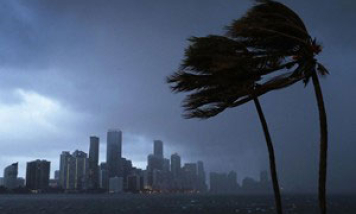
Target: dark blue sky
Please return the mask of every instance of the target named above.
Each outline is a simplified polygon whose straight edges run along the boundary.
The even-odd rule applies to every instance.
[[[183,95],[172,94],[165,82],[165,77],[177,69],[188,44],[186,39],[191,36],[205,36],[209,34],[223,34],[223,27],[243,15],[253,2],[245,0],[147,1],[142,0],[130,1],[54,0],[20,1],[6,0],[0,2],[0,152],[0,169],[15,161],[20,161],[20,174],[24,176],[25,162],[37,158],[44,158],[52,161],[52,170],[57,169],[60,151],[80,149],[88,152],[89,134],[101,137],[102,151],[101,160],[105,159],[106,130],[110,128],[120,128],[124,134],[123,151],[125,156],[133,160],[135,165],[144,166],[148,154],[152,149],[152,141],[159,138],[165,142],[166,157],[177,150],[185,162],[203,160],[208,170],[221,171],[236,170],[240,179],[246,176],[257,177],[259,171],[268,168],[267,152],[259,121],[253,105],[249,104],[227,111],[213,119],[202,121],[181,119]],[[294,9],[304,20],[311,34],[323,44],[324,50],[318,58],[330,70],[330,75],[321,80],[330,126],[329,186],[331,191],[356,191],[356,185],[352,185],[356,178],[355,134],[356,125],[354,111],[356,107],[354,81],[356,68],[354,51],[356,46],[354,22],[356,18],[356,2],[349,0],[290,1],[282,1]],[[311,85],[305,87],[300,83],[288,89],[268,94],[261,99],[276,148],[277,162],[282,185],[291,189],[316,191],[318,158],[318,119],[316,103]]]

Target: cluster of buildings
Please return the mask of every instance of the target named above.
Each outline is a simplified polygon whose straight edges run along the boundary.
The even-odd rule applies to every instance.
[[[71,153],[67,151],[63,152],[60,156],[60,166],[59,170],[55,171],[55,178],[51,184],[52,187],[61,188],[67,191],[89,191],[102,190],[112,192],[158,192],[187,191],[206,191],[207,189],[205,178],[204,166],[202,162],[194,163],[187,163],[182,166],[180,156],[176,153],[172,155],[170,159],[165,158],[163,152],[164,147],[162,141],[158,140],[154,140],[153,154],[148,155],[146,169],[140,169],[133,166],[131,161],[122,156],[122,132],[119,130],[109,130],[107,134],[107,145],[106,162],[99,163],[99,146],[100,142],[99,138],[94,136],[90,137],[89,154],[78,150]]]
[[[4,177],[0,179],[0,186],[4,186],[8,189],[13,189],[23,187],[31,191],[39,192],[43,191],[54,190],[62,192],[109,192],[113,193],[126,192],[144,192],[148,193],[161,192],[201,193],[208,192],[208,188],[206,184],[206,175],[203,162],[191,163],[182,164],[181,157],[176,153],[172,154],[169,159],[164,156],[164,146],[162,141],[158,140],[154,140],[153,145],[153,153],[148,155],[146,169],[140,169],[133,166],[131,161],[122,156],[122,132],[119,130],[109,130],[107,133],[106,156],[106,162],[99,163],[99,157],[100,139],[95,136],[90,136],[89,149],[89,154],[83,151],[77,150],[71,153],[68,151],[63,151],[60,156],[59,169],[55,171],[54,179],[50,179],[50,162],[45,160],[36,160],[27,163],[26,174],[26,179],[18,178],[18,163],[14,163],[4,169]],[[256,181],[251,178],[245,178],[240,186],[237,182],[237,177],[236,172],[227,173],[229,174],[210,172],[210,193],[218,194],[233,193],[264,193],[269,191],[270,184],[266,171],[261,172],[260,181]]]
[[[14,163],[8,166],[4,170],[4,177],[0,179],[0,186],[3,186],[8,189],[26,188],[32,190],[43,190],[47,189],[49,184],[50,166],[50,162],[45,160],[36,160],[27,163],[26,174],[26,183],[24,178],[18,177],[18,163]]]
[[[182,165],[180,156],[176,153],[171,155],[170,159],[164,157],[164,147],[163,142],[159,140],[155,140],[153,146],[153,153],[148,156],[146,169],[140,169],[133,166],[131,161],[122,156],[122,132],[119,130],[109,130],[107,134],[106,162],[99,163],[99,157],[100,139],[95,136],[90,136],[89,153],[77,150],[71,153],[68,151],[63,151],[60,156],[59,169],[55,171],[54,179],[50,179],[50,162],[45,160],[37,160],[27,163],[26,174],[26,183],[24,178],[18,178],[18,164],[15,163],[7,167],[4,171],[4,176],[0,181],[0,185],[10,189],[21,187],[25,187],[32,191],[45,191],[49,189],[55,189],[67,192],[92,191],[117,192],[207,192],[207,187],[203,162],[193,163],[186,163]]]
[[[230,173],[222,173],[210,172],[210,188],[209,192],[213,194],[268,194],[272,193],[271,182],[268,177],[267,171],[262,171],[260,174],[260,180],[258,181],[250,177],[243,178],[241,186],[237,181],[237,173],[233,171],[228,172]]]
[[[58,181],[53,185],[68,191],[95,190],[99,189],[111,192],[157,192],[186,191],[207,191],[204,168],[202,161],[195,163],[187,163],[181,167],[181,158],[177,153],[173,154],[170,159],[165,158],[163,153],[164,149],[163,142],[159,140],[154,140],[153,154],[148,155],[146,169],[140,169],[133,166],[131,161],[122,156],[122,132],[118,130],[109,130],[107,134],[107,145],[106,162],[99,163],[99,138],[94,136],[90,137],[89,156],[84,151],[76,151],[71,154],[68,152],[62,152],[60,159],[60,169],[55,172],[55,181]]]

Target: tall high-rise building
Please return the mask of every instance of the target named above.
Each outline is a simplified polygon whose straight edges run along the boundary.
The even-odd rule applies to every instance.
[[[63,188],[69,190],[79,190],[88,188],[88,179],[89,163],[86,152],[76,150],[76,151],[71,154],[68,152],[62,152],[60,160],[61,160],[60,164],[59,179],[59,185]]]
[[[21,177],[18,177],[17,180],[17,185],[15,186],[20,187],[25,187],[25,179]]]
[[[163,152],[163,142],[160,140],[154,140],[154,155],[158,157],[162,158],[164,157]]]
[[[19,186],[17,185],[18,167],[18,163],[14,163],[8,166],[4,169],[4,186],[9,189],[13,189]]]
[[[168,172],[170,171],[170,160],[166,158],[164,158],[163,161],[163,171]]]
[[[240,186],[237,182],[237,175],[235,171],[231,171],[227,174],[225,173],[221,173],[211,172],[210,175],[210,192],[216,194],[235,194],[240,190]],[[249,185],[251,183],[248,179],[248,182],[247,180],[248,186],[253,186],[254,184]]]
[[[118,130],[109,130],[107,134],[107,159],[106,161],[108,169],[109,177],[120,177],[121,171],[121,163],[120,165],[122,154],[122,132]]]
[[[36,161],[29,162],[27,163],[26,174],[26,187],[32,190],[43,190],[47,189],[49,185],[50,171],[50,162],[45,160],[34,160]]]
[[[204,165],[202,161],[198,161],[197,166],[197,189],[201,192],[205,192],[207,191],[206,178],[204,167]]]
[[[180,156],[176,153],[175,153],[171,155],[171,171],[174,179],[177,179],[179,177],[181,169],[181,160]]]
[[[90,139],[89,158],[89,175],[88,188],[91,189],[95,189],[99,187],[99,168],[98,164],[99,158],[99,138],[95,136],[91,136]]]
[[[54,179],[57,180],[58,183],[59,180],[60,171],[59,170],[55,170],[54,173]]]
[[[99,181],[99,185],[101,189],[108,190],[109,188],[109,179],[107,165],[106,163],[102,163],[100,164]]]
[[[74,171],[70,171],[70,175],[74,174],[74,189],[76,189],[78,190],[87,188],[87,183],[89,167],[87,153],[84,153],[86,152],[76,150],[72,155],[73,160],[71,163],[70,169],[74,169]]]
[[[113,177],[109,179],[109,192],[112,193],[118,193],[123,191],[124,189],[123,178],[121,177]]]
[[[127,181],[128,179],[127,186],[127,190],[130,192],[139,192],[142,188],[143,190],[142,183],[142,177],[140,175],[134,174],[129,176],[128,175]]]
[[[152,187],[154,182],[154,174],[153,172],[158,170],[159,171],[163,170],[163,158],[161,158],[152,154],[150,154],[149,156],[148,154],[147,160],[148,164],[146,169],[147,171],[147,184]]]
[[[197,188],[197,164],[195,163],[187,163],[183,165],[182,171],[184,179],[184,188],[187,189],[192,190],[196,190]]]
[[[123,183],[125,188],[127,185],[127,178],[133,169],[132,163],[131,160],[129,160],[125,158],[121,158],[121,169],[122,171],[121,176],[123,179]]]
[[[60,156],[60,160],[59,175],[59,186],[63,188],[66,188],[67,184],[68,176],[68,166],[71,156],[70,152],[64,150]]]

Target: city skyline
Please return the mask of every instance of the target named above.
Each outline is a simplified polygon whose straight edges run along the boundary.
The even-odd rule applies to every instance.
[[[224,171],[235,170],[243,176],[258,177],[258,172],[268,168],[266,148],[256,113],[250,104],[238,109],[230,109],[217,117],[206,121],[184,120],[181,116],[183,95],[173,95],[165,81],[165,77],[178,69],[190,36],[222,35],[223,27],[242,16],[253,2],[232,0],[220,1],[204,0],[176,2],[159,0],[153,2],[141,1],[110,1],[97,5],[94,0],[30,2],[20,0],[0,2],[2,36],[0,95],[0,151],[0,169],[18,161],[20,176],[24,177],[25,162],[39,158],[50,160],[54,169],[59,167],[58,153],[64,150],[75,151],[75,149],[88,151],[87,136],[96,135],[105,143],[107,127],[121,127],[124,134],[123,141],[128,143],[123,149],[123,155],[133,161],[136,166],[144,167],[153,140],[158,138],[165,142],[165,152],[184,154],[184,161],[204,160],[207,171]],[[328,192],[355,192],[356,188],[346,185],[356,179],[356,172],[354,168],[355,157],[354,112],[356,102],[347,100],[346,97],[354,97],[356,92],[353,81],[355,65],[353,61],[355,44],[350,21],[355,19],[355,2],[346,0],[334,1],[293,1],[281,0],[288,6],[297,12],[306,24],[309,32],[326,46],[319,58],[331,72],[328,78],[320,80],[323,89],[330,131],[329,165]],[[275,145],[276,157],[281,186],[317,192],[318,127],[316,123],[318,116],[313,90],[301,83],[287,89],[266,95],[261,100]],[[101,142],[100,161],[105,157],[105,148]],[[318,7],[318,16],[314,13]]]
[[[107,136],[107,132],[106,134],[97,135],[93,134],[88,136],[87,142],[84,142],[81,147],[72,147],[72,149],[68,149],[62,148],[64,149],[58,151],[58,157],[63,152],[69,152],[69,154],[75,151],[82,151],[86,152],[89,158],[90,150],[90,144],[92,137],[96,138],[100,141],[99,146],[99,155],[98,163],[106,162],[107,158],[107,138],[101,138],[97,136]],[[54,172],[60,168],[60,157],[52,159],[45,156],[39,157],[34,157],[21,161],[15,161],[19,166],[19,177],[26,177],[26,164],[31,161],[39,159],[49,160],[51,163],[51,171],[50,178],[54,178]],[[147,154],[143,154],[141,158],[142,161],[135,162],[132,158],[133,162],[133,165],[140,168],[145,168],[147,164],[147,157],[150,153],[154,154],[154,142],[157,141],[161,142],[163,141],[152,138],[152,140],[146,142],[148,145]],[[163,152],[163,155],[169,156],[169,159],[172,154],[180,153],[170,148],[165,144]],[[189,158],[185,157],[183,162],[199,161],[200,159],[191,160],[195,158]],[[129,146],[129,143],[125,144],[124,139],[121,144],[123,152],[126,146]],[[122,132],[121,129],[107,129],[110,131],[114,130],[118,131],[122,133]],[[3,170],[0,170],[0,177],[3,177]],[[130,155],[124,153],[123,156],[130,158]],[[13,163],[2,163],[6,166]],[[123,138],[126,134],[122,134]]]
[[[88,165],[90,161],[91,146],[93,141],[98,142],[99,149],[98,160],[98,166],[102,163],[106,163],[107,159],[107,154],[108,138],[101,139],[98,135],[89,135],[87,144],[81,148],[71,149],[64,149],[58,153],[58,160],[54,160],[44,157],[36,157],[23,162],[17,161],[16,164],[20,166],[17,167],[19,168],[17,173],[19,178],[26,178],[26,166],[28,162],[30,162],[42,159],[51,162],[50,173],[50,177],[51,179],[55,178],[55,171],[60,170],[61,162],[61,155],[71,155],[78,152],[85,152],[85,154],[88,159]],[[145,169],[147,165],[147,156],[156,152],[156,155],[167,158],[171,161],[172,156],[179,155],[179,163],[182,168],[185,163],[197,162],[199,167],[199,162],[204,162],[204,160],[199,159],[195,158],[194,160],[185,158],[183,153],[183,159],[180,153],[171,149],[167,149],[167,145],[162,142],[162,140],[153,139],[147,144],[151,144],[149,150],[146,155],[143,156],[144,161],[138,164],[133,160],[133,166],[143,169]],[[103,136],[107,136],[109,132],[120,132],[121,137],[125,136],[120,129],[116,129],[110,128],[106,134],[103,134]],[[122,151],[127,146],[124,141],[120,141]],[[259,175],[257,170],[256,175],[246,175],[243,177],[251,177],[258,178]],[[4,177],[3,173],[4,171],[0,169],[0,177]],[[220,172],[222,173],[226,171],[220,170],[216,170],[213,172]],[[176,171],[170,167],[169,170],[172,171]],[[210,177],[208,175],[209,171],[207,171],[206,177]],[[122,158],[126,155],[121,155]],[[230,170],[237,170],[232,168]],[[21,169],[22,164],[24,167]],[[8,164],[9,166],[13,164]],[[204,166],[208,168],[210,167]]]
[[[131,160],[127,159],[122,156],[122,131],[118,129],[109,129],[107,132],[107,143],[106,141],[107,153],[106,162],[99,162],[99,150],[100,138],[93,135],[89,137],[89,146],[88,153],[80,150],[71,151],[62,151],[59,157],[60,163],[58,168],[54,168],[54,178],[50,176],[51,162],[44,159],[42,160],[38,159],[26,162],[26,180],[18,175],[18,162],[11,164],[4,169],[4,177],[0,177],[0,186],[7,188],[8,191],[24,188],[31,191],[38,192],[56,191],[58,192],[97,191],[113,193],[127,192],[142,193],[153,191],[177,193],[177,192],[225,194],[253,194],[257,193],[262,194],[271,194],[271,184],[269,180],[267,171],[261,171],[259,181],[249,177],[244,177],[239,185],[236,171],[230,171],[228,174],[224,172],[206,172],[203,161],[199,160],[195,162],[182,162],[181,157],[177,152],[173,153],[169,156],[164,155],[164,143],[160,140],[153,140],[152,145],[152,151],[147,156],[146,168],[138,168],[132,165]]]

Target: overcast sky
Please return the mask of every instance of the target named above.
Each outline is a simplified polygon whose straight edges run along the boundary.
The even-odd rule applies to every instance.
[[[181,117],[183,94],[172,94],[164,78],[176,71],[188,44],[186,39],[191,36],[205,36],[209,34],[224,34],[223,27],[235,19],[241,17],[252,4],[247,0],[183,0],[179,1],[167,0],[146,1],[142,0],[95,1],[91,0],[21,0],[2,0],[0,7],[0,176],[4,167],[14,162],[20,162],[20,175],[24,176],[26,162],[39,158],[51,160],[51,171],[57,170],[60,152],[78,149],[88,152],[90,135],[98,135],[101,141],[101,160],[105,160],[106,131],[110,128],[123,130],[123,155],[133,161],[136,166],[145,167],[147,156],[152,150],[153,139],[160,139],[164,142],[166,158],[176,151],[180,154],[183,162],[203,160],[207,171],[237,171],[239,180],[246,176],[258,177],[259,171],[268,169],[267,151],[264,138],[255,108],[251,103],[225,112],[209,120],[186,120]],[[355,113],[356,106],[354,80],[356,76],[355,38],[356,2],[351,0],[338,0],[292,1],[282,1],[292,7],[304,20],[311,34],[323,44],[324,50],[318,58],[330,71],[330,76],[321,80],[329,121],[330,143],[328,184],[330,191],[356,191],[356,145],[355,134],[356,130]],[[317,192],[318,147],[319,143],[318,114],[312,84],[305,87],[301,82],[292,87],[265,95],[261,100],[275,145],[279,175],[284,188]]]

